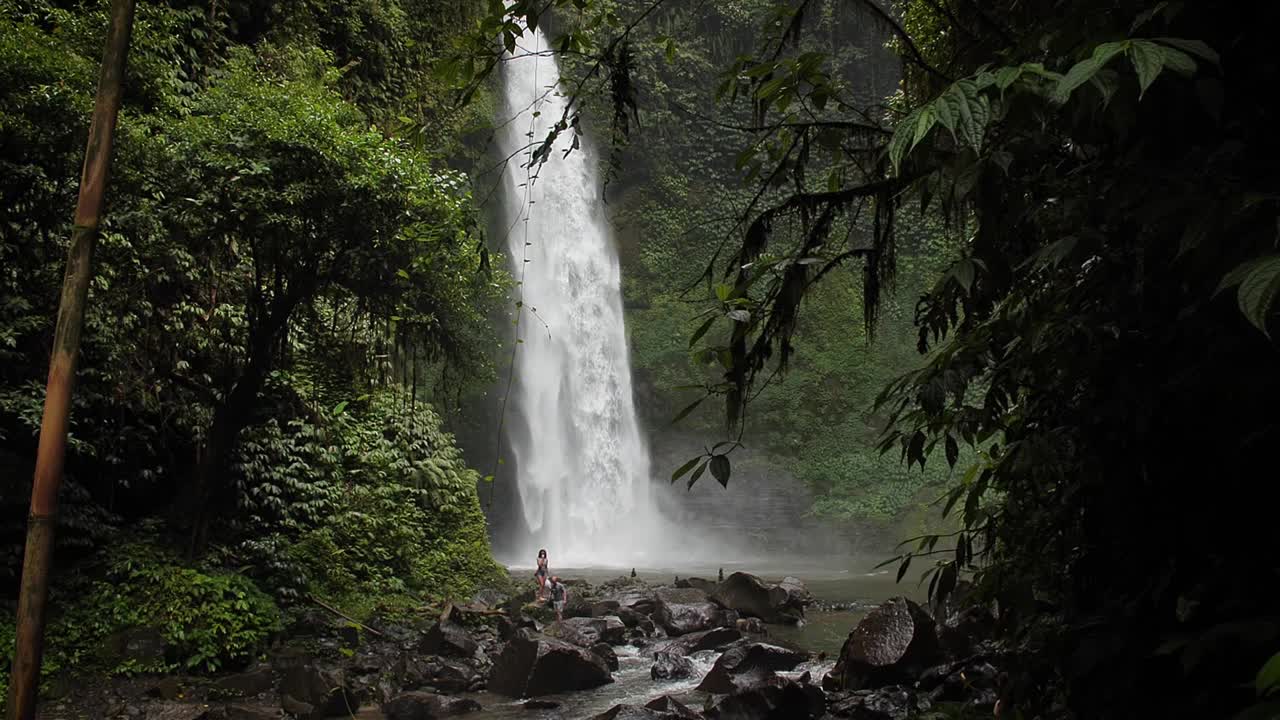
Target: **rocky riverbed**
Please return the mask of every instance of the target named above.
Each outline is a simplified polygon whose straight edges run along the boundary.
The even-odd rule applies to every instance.
[[[927,608],[900,596],[872,608],[847,633],[838,653],[815,652],[794,642],[797,629],[820,604],[803,581],[790,577],[772,583],[743,571],[718,580],[687,578],[660,584],[626,575],[596,584],[569,577],[570,599],[562,622],[528,590],[513,597],[494,590],[481,591],[466,604],[450,604],[416,622],[354,624],[322,609],[307,613],[258,665],[210,679],[174,676],[120,680],[80,687],[45,705],[42,717],[98,717],[167,720],[260,720],[289,717],[311,720],[334,717],[405,720],[466,716],[480,720],[504,718],[623,718],[853,718],[857,720],[900,720],[932,716],[945,707],[990,716],[996,703],[1002,653],[988,640],[995,618],[981,605]],[[840,617],[849,608],[817,612]]]

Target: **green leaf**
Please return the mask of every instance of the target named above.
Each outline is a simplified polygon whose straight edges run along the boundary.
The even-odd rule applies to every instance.
[[[410,276],[406,269],[399,269],[396,274],[400,277],[407,280]]]
[[[905,557],[899,567],[895,582],[901,582],[903,578],[908,570],[912,560],[913,556],[909,554],[905,556]]]
[[[492,474],[483,476],[483,482],[488,483],[493,483],[495,478]]]
[[[1097,59],[1092,57],[1077,63],[1066,73],[1053,90],[1052,98],[1055,103],[1062,104],[1066,103],[1076,88],[1092,79],[1101,67]]]
[[[1280,651],[1269,659],[1256,674],[1254,685],[1258,696],[1265,696],[1280,691]]]
[[[721,302],[726,301],[730,296],[733,289],[731,285],[723,284],[717,284],[714,289],[716,296]]]
[[[1265,323],[1280,291],[1280,255],[1263,258],[1251,271],[1242,278],[1237,293],[1237,298],[1240,309],[1247,319],[1266,336],[1270,337]]]
[[[1221,64],[1220,57],[1216,51],[1201,40],[1162,37],[1154,39],[1159,43],[1167,45],[1217,65]]]
[[[913,148],[920,143],[934,125],[937,119],[934,105],[930,104],[925,106],[917,118],[914,136],[911,146]]]
[[[671,482],[674,483],[675,481],[689,472],[703,459],[703,456],[698,456],[691,459],[674,471],[671,477]]]
[[[890,141],[888,149],[890,161],[894,172],[899,173],[901,163],[906,154],[914,132],[915,124],[919,111],[917,110],[908,115],[896,128]]]
[[[691,489],[697,481],[704,473],[708,467],[709,461],[707,462],[703,462],[694,472],[687,484],[687,489]]]
[[[332,409],[331,414],[336,416],[344,412],[344,411],[348,405],[348,401],[341,401]]]
[[[714,315],[708,318],[692,335],[689,342],[689,348],[692,349],[697,342],[707,333],[717,318]]]
[[[959,451],[958,444],[954,437],[948,434],[945,439],[945,450],[947,462],[950,467],[954,467],[959,457]]]
[[[710,461],[710,468],[713,476],[723,487],[727,487],[728,481],[730,477],[730,462],[727,455],[714,455]]]
[[[671,422],[673,425],[681,421],[691,413],[705,400],[707,396],[704,396],[683,409],[675,416]]]
[[[1162,48],[1153,42],[1136,40],[1131,42],[1128,50],[1128,54],[1138,76],[1141,98],[1164,68],[1164,53]]]

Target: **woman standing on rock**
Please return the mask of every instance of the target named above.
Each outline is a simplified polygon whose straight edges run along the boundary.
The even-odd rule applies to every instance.
[[[538,600],[543,601],[545,594],[545,587],[549,572],[547,552],[545,549],[540,549],[537,558],[537,568],[535,572],[535,578],[538,584]]]

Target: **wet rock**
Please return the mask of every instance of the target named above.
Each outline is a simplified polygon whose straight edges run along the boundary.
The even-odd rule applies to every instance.
[[[618,603],[620,610],[626,608],[642,615],[651,615],[657,607],[656,591],[642,583],[628,585],[608,591],[604,598]]]
[[[992,638],[996,625],[996,618],[990,608],[982,605],[972,605],[950,612],[946,616],[937,617],[937,633],[939,645],[944,653],[951,657],[963,657],[972,654],[980,644]]]
[[[218,699],[225,698],[244,698],[255,697],[270,690],[274,682],[273,674],[270,667],[265,665],[244,672],[219,678],[214,683],[214,687],[211,691],[211,695],[217,693]]]
[[[651,679],[656,680],[671,680],[687,678],[693,676],[695,669],[693,663],[687,657],[669,652],[656,652],[654,656],[654,664],[651,668]]]
[[[176,677],[168,676],[159,679],[156,684],[147,690],[147,695],[151,697],[158,698],[169,701],[178,699],[183,693],[183,687],[180,680]]]
[[[697,713],[683,704],[668,695],[664,695],[647,702],[644,707],[651,710],[655,710],[685,720],[699,720],[701,716]]]
[[[856,690],[910,682],[941,659],[933,620],[919,605],[903,597],[895,597],[884,603],[869,613],[848,636],[836,665],[824,680],[823,687],[829,690]]]
[[[616,705],[604,712],[593,716],[588,720],[682,720],[682,716],[673,713],[652,709],[645,706],[623,705]]]
[[[553,710],[560,707],[561,703],[556,701],[535,699],[531,699],[523,703],[521,706],[524,710]]]
[[[739,618],[736,623],[736,628],[741,632],[762,635],[767,635],[767,631],[764,623],[758,618],[751,617],[749,618]]]
[[[232,703],[222,707],[216,714],[220,720],[276,720],[281,717],[281,709],[262,705],[238,703]]]
[[[469,699],[449,697],[427,692],[413,691],[398,695],[382,706],[382,712],[390,720],[431,720],[462,715],[482,709],[479,703]]]
[[[705,650],[718,650],[742,639],[742,633],[734,628],[714,628],[709,630],[683,635],[654,643],[649,649],[649,653],[666,652],[681,655],[688,655]]]
[[[691,577],[677,580],[674,584],[676,588],[693,588],[701,590],[709,594],[715,593],[718,583],[714,581],[696,577]]]
[[[461,658],[470,658],[474,656],[479,648],[479,644],[471,634],[460,624],[450,619],[442,619],[431,626],[420,644],[420,650],[425,653],[443,655]]]
[[[873,690],[856,691],[831,703],[828,708],[831,715],[852,720],[907,720],[929,710],[931,706],[928,700],[901,686],[889,686]]]
[[[777,587],[783,589],[787,594],[788,600],[788,604],[793,607],[805,608],[813,604],[816,600],[802,580],[792,576],[788,576],[778,583]]]
[[[360,706],[360,700],[349,686],[344,672],[340,669],[327,669],[310,665],[293,668],[286,673],[280,687],[283,708],[292,714],[305,718],[321,718],[354,713]]]
[[[605,642],[598,642],[590,648],[591,652],[604,660],[606,665],[610,671],[616,671],[620,668],[618,658],[612,646]]]
[[[210,709],[207,705],[166,701],[162,701],[146,704],[143,716],[144,720],[204,720],[211,715]]]
[[[704,715],[715,720],[772,720],[776,719],[799,720],[823,718],[826,713],[826,699],[822,690],[810,685],[803,685],[784,678],[774,678],[768,681],[735,693],[723,699]]]
[[[645,622],[651,622],[648,617],[639,613],[632,609],[619,607],[615,610],[614,614],[622,621],[627,628],[636,628]]]
[[[508,642],[489,674],[488,687],[490,691],[512,697],[526,697],[593,688],[613,681],[605,661],[590,651],[560,640],[522,630]]]
[[[621,608],[620,604],[614,600],[603,600],[592,603],[592,617],[596,617],[617,616]]]
[[[735,572],[718,585],[712,597],[718,603],[743,615],[760,619],[766,622],[792,624],[802,620],[805,602],[803,598],[809,593],[797,579],[787,578],[794,584],[786,585],[769,585],[758,577],[747,573]]]
[[[927,692],[930,700],[934,702],[972,702],[977,705],[994,704],[994,696],[998,683],[999,670],[989,662],[979,656],[930,668],[923,673],[915,685],[919,690]]]
[[[670,635],[675,636],[706,630],[717,627],[731,626],[736,620],[736,615],[712,602],[704,591],[694,588],[661,588],[656,593],[656,609],[652,617],[654,621]]]
[[[583,647],[589,648],[597,643],[622,644],[626,639],[626,626],[616,615],[598,618],[586,617],[566,618],[565,620],[548,625],[543,632],[547,635]]]
[[[743,641],[728,648],[719,658],[698,686],[697,690],[717,694],[727,694],[747,689],[763,683],[775,677],[775,672],[792,670],[809,658],[806,653],[768,644]]]

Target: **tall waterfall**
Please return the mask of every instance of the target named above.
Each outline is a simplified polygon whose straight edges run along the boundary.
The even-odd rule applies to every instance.
[[[537,546],[547,548],[555,565],[624,564],[654,551],[657,515],[650,491],[650,460],[638,426],[621,301],[619,263],[603,205],[596,153],[585,137],[578,137],[579,148],[564,156],[573,141],[573,130],[564,132],[546,164],[529,169],[530,154],[564,113],[566,98],[560,93],[558,64],[550,54],[536,54],[547,45],[540,31],[525,34],[523,45],[504,65],[505,124],[499,134],[503,157],[510,155],[504,178],[507,241],[514,275],[521,285],[513,386],[509,399],[510,442],[524,518]],[[529,547],[529,562],[538,548]]]

